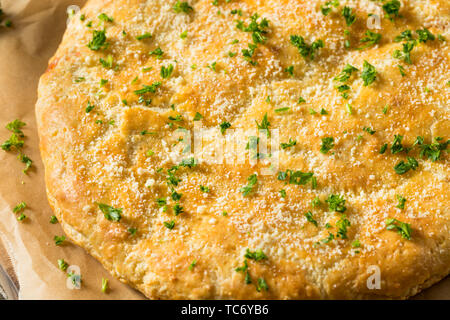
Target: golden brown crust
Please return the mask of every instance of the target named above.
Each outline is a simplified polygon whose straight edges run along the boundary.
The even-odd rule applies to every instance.
[[[325,16],[321,12],[322,1],[283,0],[219,2],[215,7],[210,0],[188,1],[193,10],[177,13],[173,9],[174,1],[114,0],[92,0],[72,19],[61,45],[41,79],[36,109],[49,201],[68,236],[100,261],[112,274],[154,299],[313,299],[404,298],[414,295],[450,273],[449,155],[443,150],[438,161],[420,156],[418,145],[412,146],[417,136],[423,136],[426,144],[436,137],[449,138],[449,42],[437,39],[438,33],[450,39],[448,30],[450,5],[447,1],[402,1],[401,16],[388,20],[380,5],[361,0],[348,4],[356,15],[356,22],[347,27],[341,11],[345,3]],[[318,186],[290,184],[277,179],[277,173],[262,175],[268,161],[216,164],[205,160],[193,167],[180,167],[174,175],[181,180],[176,187],[167,183],[167,170],[180,163],[172,159],[177,142],[172,132],[179,125],[191,131],[196,124],[216,130],[218,135],[204,138],[205,156],[226,137],[232,137],[234,129],[255,130],[267,112],[273,136],[278,129],[280,142],[297,141],[293,147],[278,150],[280,171],[290,170],[314,173]],[[393,52],[403,47],[393,39],[406,29],[417,30],[425,27],[436,36],[435,40],[417,43],[411,54],[411,65],[393,57]],[[258,44],[250,63],[241,53],[253,41],[251,33],[236,27],[236,20],[242,20],[247,27],[254,12],[269,20],[267,41]],[[377,45],[357,50],[367,28],[366,23],[369,12],[379,14],[382,38]],[[345,237],[337,238],[339,221],[343,216],[329,208],[325,201],[330,194],[341,194],[346,200],[345,217],[350,221]],[[314,59],[304,58],[290,42],[290,35],[302,35],[308,44],[320,38],[326,45],[317,51]],[[335,86],[343,83],[332,80],[348,63],[358,69],[347,82],[351,86],[349,100],[343,99]],[[260,261],[246,259],[252,284],[245,284],[245,273],[234,270],[243,266],[246,248],[253,250],[261,249],[268,258]],[[386,227],[386,218],[395,218],[412,226],[410,241]],[[94,52],[87,46],[95,31],[105,28],[108,46]],[[120,222],[107,220],[96,203],[104,203],[123,210]],[[417,159],[419,167],[400,176],[393,167],[408,156]],[[376,67],[377,79],[365,87],[361,78],[364,59]],[[147,106],[134,91],[156,82],[162,82],[155,92],[145,96],[152,101]],[[390,148],[395,135],[403,135],[403,146],[412,148],[409,152],[391,153]],[[248,197],[239,191],[252,173],[258,173],[258,181]],[[380,269],[381,289],[369,289],[367,283],[373,272],[372,265]],[[334,137],[334,147],[326,154],[321,153],[321,138]],[[161,78],[160,68],[171,64],[175,68],[169,77]],[[222,136],[217,129],[225,120],[232,126]],[[154,200],[168,198],[167,211],[160,209]],[[248,154],[246,136],[235,152]],[[397,208],[397,194],[407,198],[404,210]],[[258,278],[266,281],[269,290],[257,290]],[[344,47],[344,30],[349,30],[350,50]],[[175,201],[184,207],[184,213],[174,216]],[[100,12],[114,18],[113,23],[97,19]],[[170,199],[171,187],[183,196],[177,201]],[[112,58],[112,68],[105,68],[98,60]],[[159,47],[165,52],[160,58],[150,52]],[[310,203],[317,196],[322,204],[313,208]],[[309,210],[318,226],[304,217]],[[163,223],[174,220],[176,226],[170,230]],[[146,32],[152,33],[152,38],[136,40]],[[200,122],[192,121],[197,112],[204,116]],[[210,193],[201,192],[199,185],[209,186]],[[378,151],[386,143],[390,146],[382,155]],[[323,240],[331,233],[335,238],[327,243]],[[398,65],[403,65],[406,76],[400,74]],[[286,107],[291,108],[286,113],[274,110]],[[286,190],[286,198],[280,196],[280,189]],[[95,109],[85,112],[89,102]],[[284,70],[294,66],[292,75]],[[233,155],[227,148],[224,156]],[[100,86],[101,78],[109,81]],[[301,96],[306,102],[296,103]],[[134,236],[129,228],[138,230]]]

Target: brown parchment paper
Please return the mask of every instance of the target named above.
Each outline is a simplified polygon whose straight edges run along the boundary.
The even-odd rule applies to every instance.
[[[0,0],[4,10],[13,23],[13,29],[0,29],[0,139],[3,143],[11,134],[3,127],[9,122],[17,118],[27,123],[24,132],[26,136],[24,151],[33,161],[33,169],[26,175],[21,172],[25,165],[17,159],[16,153],[0,151],[0,242],[0,264],[9,272],[20,289],[18,298],[25,299],[144,299],[141,294],[116,280],[93,258],[82,249],[68,241],[64,246],[56,247],[52,237],[64,234],[59,225],[50,225],[49,220],[52,213],[46,198],[44,182],[44,170],[40,159],[34,109],[37,96],[37,86],[40,75],[46,70],[48,60],[56,50],[60,42],[66,26],[68,5],[82,6],[87,0]],[[82,274],[82,286],[80,290],[71,290],[66,287],[66,274],[58,269],[57,260],[63,258],[70,264],[79,266]],[[414,298],[427,299],[450,299],[450,277]],[[29,208],[24,212],[28,217],[27,222],[18,222],[11,209],[20,201],[25,201]],[[104,295],[101,290],[101,277],[109,279],[111,291]]]
[[[20,288],[19,298],[24,299],[142,299],[143,295],[116,280],[93,258],[82,249],[68,241],[64,246],[58,247],[54,244],[53,236],[63,234],[61,226],[48,223],[52,213],[46,198],[44,182],[44,170],[40,159],[34,111],[39,77],[46,70],[48,61],[57,49],[65,29],[68,16],[66,12],[69,5],[83,6],[86,0],[0,0],[3,10],[13,22],[13,29],[0,28],[0,139],[3,143],[11,134],[3,127],[9,122],[17,118],[27,123],[23,130],[26,136],[24,151],[33,161],[33,169],[26,175],[21,172],[25,165],[19,161],[15,152],[5,152],[0,149],[0,240],[6,250],[0,249],[0,263],[15,277]],[[66,275],[57,267],[57,260],[62,258],[69,263],[81,267],[82,285],[80,290],[69,290],[66,285]],[[25,201],[29,207],[24,213],[29,218],[24,222],[18,222],[11,209],[20,201]],[[102,277],[109,279],[111,291],[107,294],[101,292]]]

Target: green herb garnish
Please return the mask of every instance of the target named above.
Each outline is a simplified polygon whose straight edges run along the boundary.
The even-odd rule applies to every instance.
[[[402,236],[402,238],[409,240],[411,239],[412,229],[410,224],[402,222],[396,219],[390,218],[386,220],[386,229],[388,230],[395,231]]]
[[[334,138],[332,137],[326,137],[321,139],[322,141],[321,147],[320,150],[321,153],[326,154],[334,147]]]
[[[310,45],[307,44],[302,36],[296,35],[292,35],[291,34],[290,39],[291,44],[295,46],[304,59],[309,58],[313,60],[316,53],[319,49],[324,47],[324,41],[319,39],[315,41]]]
[[[115,208],[106,204],[100,203],[96,203],[101,211],[102,211],[106,219],[110,221],[115,221],[117,222],[121,220],[122,209],[120,208]]]
[[[346,211],[347,207],[346,209],[345,203],[346,201],[343,196],[340,195],[330,194],[326,200],[324,200],[328,203],[329,209],[329,210],[338,212],[342,213]]]
[[[240,189],[241,194],[242,193],[244,197],[248,196],[251,192],[253,188],[257,183],[257,175],[255,174],[253,174],[249,176],[247,180],[248,180],[248,184]]]
[[[98,51],[102,49],[106,49],[108,46],[106,35],[106,31],[104,30],[94,30],[93,32],[93,36],[92,40],[88,43],[88,47],[92,50],[94,51]]]

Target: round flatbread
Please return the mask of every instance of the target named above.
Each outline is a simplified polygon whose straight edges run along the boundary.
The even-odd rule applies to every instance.
[[[450,270],[449,121],[450,82],[449,55],[450,2],[446,1],[318,1],[294,0],[240,1],[92,0],[72,18],[62,42],[40,82],[36,111],[49,201],[68,236],[100,261],[112,274],[154,299],[306,299],[407,298],[447,276]]]

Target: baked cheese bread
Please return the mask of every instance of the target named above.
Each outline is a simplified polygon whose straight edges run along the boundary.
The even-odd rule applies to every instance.
[[[49,201],[68,236],[101,262],[113,275],[154,299],[364,299],[409,297],[447,276],[450,270],[449,121],[450,82],[449,49],[450,2],[446,0],[413,1],[201,0],[89,0],[85,7],[73,16],[61,44],[40,82],[36,111]]]

